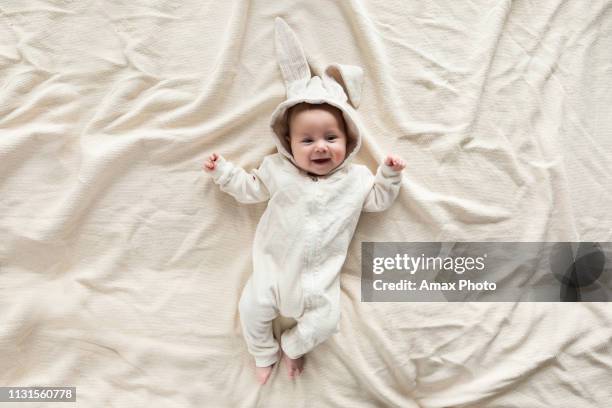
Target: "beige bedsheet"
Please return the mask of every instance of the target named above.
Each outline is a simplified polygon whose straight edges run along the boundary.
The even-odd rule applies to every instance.
[[[360,298],[360,241],[587,241],[612,241],[612,114],[612,2],[601,0],[485,0],[209,1],[148,1],[4,0],[0,2],[0,386],[77,386],[77,407],[607,407],[612,399],[612,310],[609,304],[361,303]],[[273,22],[276,15],[285,18],[298,34],[315,73],[331,61],[363,66],[366,80],[360,113],[369,133],[357,160],[374,170],[384,153],[395,152],[408,160],[403,191],[391,211],[362,216],[342,274],[342,331],[308,355],[304,375],[292,383],[280,366],[265,387],[256,386],[250,359],[240,333],[236,301],[251,270],[250,245],[264,205],[240,205],[219,190],[199,167],[208,153],[216,151],[249,170],[274,150],[267,120],[283,97],[284,87],[274,58]]]

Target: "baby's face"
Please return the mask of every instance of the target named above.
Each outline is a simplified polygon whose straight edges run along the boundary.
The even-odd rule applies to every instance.
[[[344,131],[344,123],[340,112],[335,112],[331,109],[317,108],[296,112],[291,119],[290,128],[290,141],[293,158],[301,169],[310,173],[322,176],[327,174],[337,167],[344,161],[346,154],[347,137]]]

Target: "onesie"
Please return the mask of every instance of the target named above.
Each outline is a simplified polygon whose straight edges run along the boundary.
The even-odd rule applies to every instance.
[[[242,204],[269,201],[256,229],[252,250],[253,272],[242,292],[239,304],[240,321],[247,347],[258,367],[270,366],[278,360],[279,344],[273,336],[272,321],[280,315],[296,319],[297,324],[282,334],[280,348],[292,359],[298,358],[328,338],[338,330],[340,314],[340,286],[339,275],[361,212],[382,211],[390,207],[397,196],[401,185],[401,173],[382,163],[374,176],[366,166],[350,163],[360,149],[363,129],[355,109],[359,104],[363,71],[357,66],[332,64],[325,69],[322,76],[312,76],[302,49],[294,33],[280,17],[275,21],[275,39],[278,61],[287,90],[287,99],[276,108],[270,120],[273,138],[278,152],[265,157],[260,166],[249,173],[221,157],[213,174],[213,181]],[[287,110],[301,102],[313,104],[327,103],[341,110],[347,129],[347,154],[342,164],[324,176],[312,175],[299,168],[290,152],[290,147],[285,137],[288,133]]]

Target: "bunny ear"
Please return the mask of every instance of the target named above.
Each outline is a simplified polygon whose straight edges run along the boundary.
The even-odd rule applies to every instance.
[[[275,39],[277,59],[280,67],[283,78],[288,89],[290,84],[296,81],[311,79],[311,72],[302,48],[298,39],[294,32],[282,18],[278,17],[275,20]]]
[[[332,79],[343,86],[352,105],[356,108],[359,106],[361,98],[363,78],[363,69],[357,66],[351,65],[335,64],[331,64],[324,70],[324,76],[328,79]]]

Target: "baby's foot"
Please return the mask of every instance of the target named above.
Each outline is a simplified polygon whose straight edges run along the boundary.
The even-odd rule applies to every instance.
[[[258,382],[262,385],[266,383],[271,374],[273,365],[269,365],[271,366],[263,367],[256,367],[256,375]]]
[[[281,358],[287,366],[288,370],[289,379],[293,379],[301,374],[303,370],[304,362],[304,356],[296,359],[292,359],[288,357],[284,352]]]

